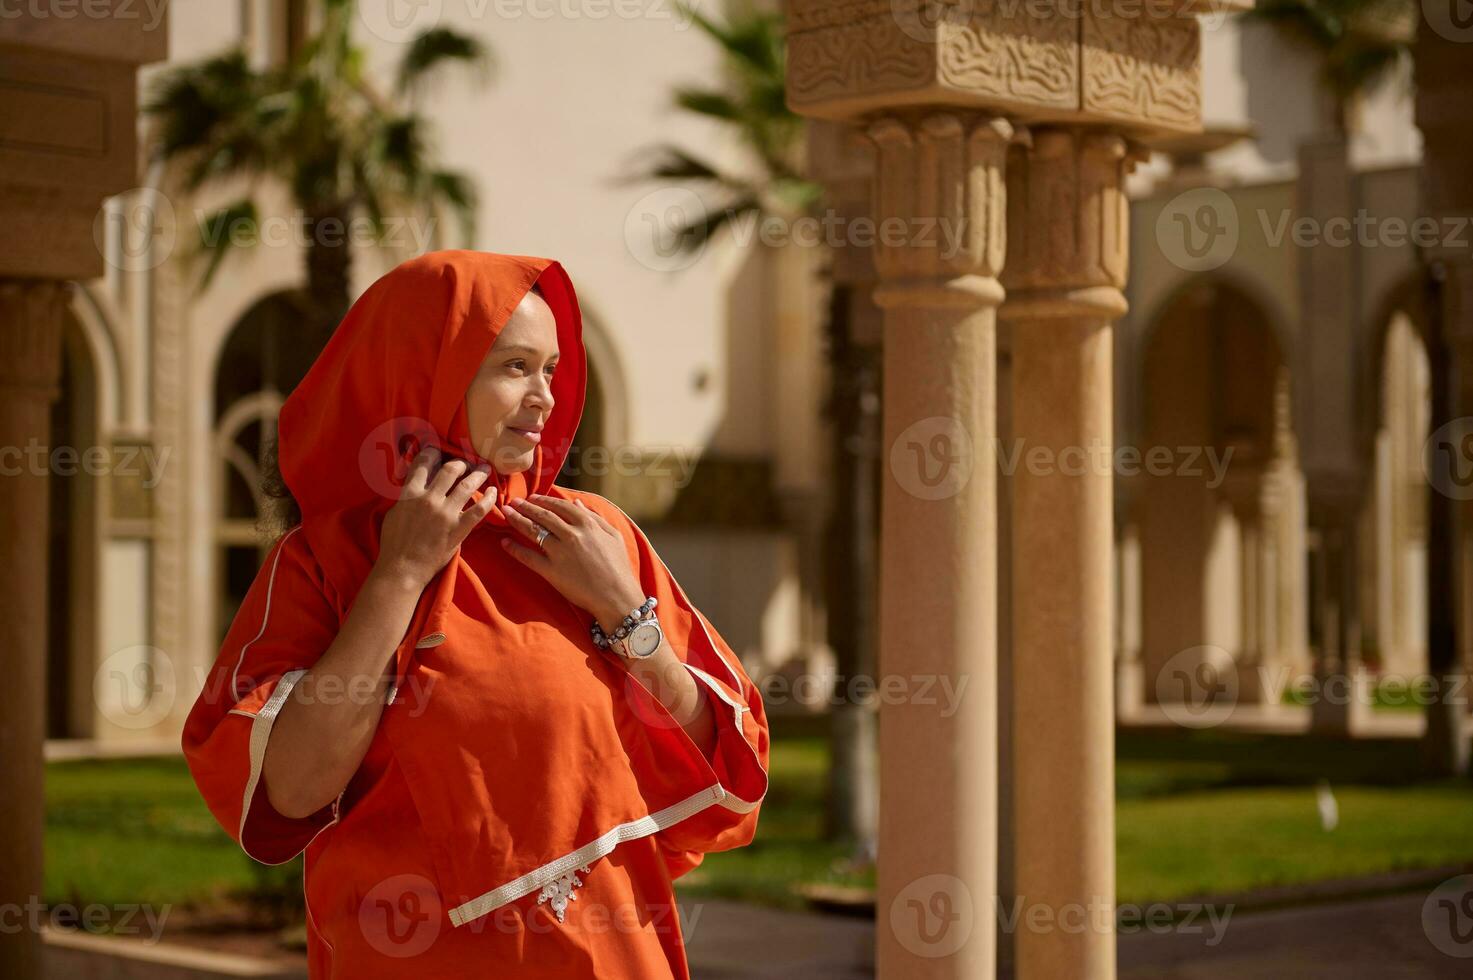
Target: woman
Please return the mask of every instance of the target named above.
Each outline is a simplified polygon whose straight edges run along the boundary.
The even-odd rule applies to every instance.
[[[280,864],[303,852],[311,977],[685,978],[689,975],[672,883],[712,852],[750,843],[767,786],[768,730],[762,701],[730,647],[694,607],[639,528],[609,500],[555,485],[583,410],[586,367],[577,297],[562,265],[548,259],[446,250],[408,261],[379,280],[357,301],[279,415],[279,466],[301,519],[275,542],[240,609],[185,727],[182,744],[194,778],[215,817],[252,858]]]

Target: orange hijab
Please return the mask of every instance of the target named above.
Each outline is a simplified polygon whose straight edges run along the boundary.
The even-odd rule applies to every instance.
[[[549,259],[458,250],[437,251],[403,263],[373,284],[354,304],[304,379],[285,401],[279,416],[279,459],[282,475],[303,513],[303,527],[340,594],[352,595],[373,564],[383,514],[395,503],[410,459],[425,443],[474,462],[486,462],[471,443],[465,409],[465,391],[513,310],[535,282],[555,315],[560,358],[551,386],[554,403],[529,470],[505,476],[493,468],[483,490],[498,487],[497,504],[482,522],[497,533],[514,533],[502,509],[506,500],[550,493],[570,450],[583,411],[587,372],[580,311],[572,284],[561,264]]]
[[[577,297],[564,267],[546,258],[452,250],[427,254],[396,267],[360,296],[279,415],[280,466],[303,514],[301,530],[343,619],[375,559],[383,514],[395,503],[408,460],[424,441],[477,461],[466,427],[464,392],[518,302],[536,282],[556,317],[561,362],[552,382],[554,404],[530,470],[507,477],[494,472],[499,502],[425,590],[394,658],[395,685],[375,738],[387,738],[407,783],[449,921],[462,926],[606,854],[623,841],[658,833],[673,877],[699,864],[702,853],[750,842],[767,782],[768,729],[761,699],[731,648],[694,606],[634,522],[605,498],[554,485],[582,415],[587,367]],[[617,655],[593,646],[589,616],[499,546],[499,535],[514,533],[499,504],[534,492],[583,501],[621,531],[633,572],[651,597],[671,647],[703,687],[719,717],[716,754],[709,760],[667,709],[630,675]],[[323,652],[279,642],[266,648],[253,620],[231,626],[242,647],[222,649],[212,680],[234,695],[196,703],[183,743],[198,784],[220,822],[244,843],[257,764],[241,761],[264,704],[281,703],[260,680],[310,665]],[[267,638],[292,635],[293,586],[276,582],[276,595],[260,579],[247,603],[272,622]],[[350,784],[342,814],[323,835],[353,834],[352,803],[374,788]],[[306,843],[281,840],[266,860],[284,860]]]

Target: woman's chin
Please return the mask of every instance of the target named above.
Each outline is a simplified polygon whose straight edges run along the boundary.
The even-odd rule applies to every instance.
[[[529,470],[535,461],[535,447],[523,447],[501,446],[490,459],[498,472],[503,475],[511,475]]]

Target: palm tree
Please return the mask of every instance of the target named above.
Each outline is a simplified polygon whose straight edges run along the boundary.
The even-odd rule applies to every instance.
[[[239,48],[166,72],[144,103],[152,157],[176,169],[178,186],[187,193],[248,182],[245,195],[201,217],[198,255],[206,259],[199,285],[205,287],[234,244],[250,244],[254,236],[229,233],[260,228],[255,192],[261,178],[273,179],[288,189],[306,229],[304,312],[320,338],[331,332],[349,305],[351,251],[347,231],[355,219],[366,220],[379,242],[395,228],[395,220],[437,221],[442,208],[457,217],[465,240],[473,238],[474,194],[470,179],[434,163],[419,102],[426,83],[444,65],[458,63],[486,75],[491,59],[479,41],[442,27],[425,30],[406,44],[391,94],[380,93],[364,75],[365,54],[350,38],[356,0],[321,0],[321,28],[281,65],[257,70]]]
[[[727,128],[747,152],[750,176],[730,172],[671,143],[652,147],[650,162],[629,180],[673,182],[705,189],[717,204],[672,229],[677,248],[697,252],[728,226],[774,218],[787,222],[817,215],[824,188],[802,175],[805,121],[788,108],[785,99],[785,42],[782,16],[744,7],[720,24],[681,3],[681,9],[721,51],[727,71],[722,88],[678,87],[673,96],[675,107]],[[848,291],[836,286],[831,293],[826,331],[832,387],[822,409],[831,426],[833,470],[837,488],[828,517],[825,596],[830,645],[837,655],[839,675],[848,678],[875,673],[877,515],[879,359],[875,350],[857,342],[851,334]],[[842,702],[831,717],[832,766],[826,832],[830,838],[850,841],[859,869],[872,862],[875,845],[866,794],[872,792],[874,756],[864,744],[874,733],[872,708]]]
[[[1416,7],[1412,0],[1260,0],[1256,7],[1242,13],[1244,19],[1271,24],[1289,38],[1314,49],[1321,62],[1321,79],[1334,102],[1336,127],[1343,138],[1353,130],[1357,102],[1386,82],[1410,53],[1410,25],[1415,23]]]
[[[659,144],[650,151],[655,160],[632,179],[682,182],[704,187],[719,197],[718,205],[675,230],[677,240],[692,251],[702,248],[724,227],[743,219],[774,216],[790,220],[810,211],[819,199],[822,187],[801,175],[804,120],[786,107],[785,96],[785,43],[781,15],[745,10],[719,23],[680,2],[679,7],[722,50],[730,78],[724,89],[677,87],[673,100],[677,108],[730,128],[753,159],[754,178],[729,173],[674,144]]]

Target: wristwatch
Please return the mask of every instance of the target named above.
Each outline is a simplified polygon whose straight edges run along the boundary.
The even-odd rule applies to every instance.
[[[639,621],[626,636],[610,641],[610,647],[618,654],[629,659],[643,659],[652,656],[660,647],[663,637],[663,631],[656,616],[652,612],[644,619]]]

